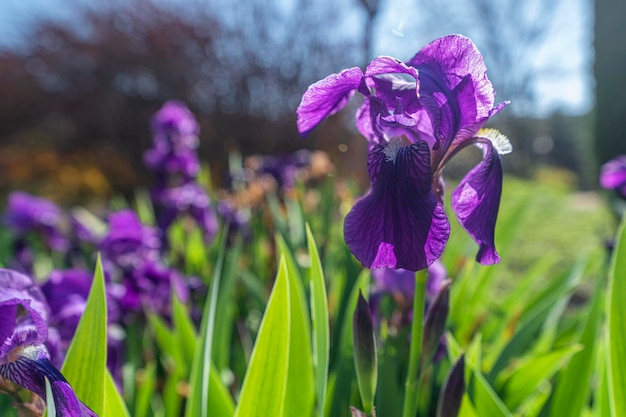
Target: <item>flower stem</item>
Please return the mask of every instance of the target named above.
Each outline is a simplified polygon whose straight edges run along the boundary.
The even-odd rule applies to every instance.
[[[424,269],[415,273],[415,288],[413,304],[413,312],[410,347],[409,366],[405,384],[405,393],[402,417],[415,417],[417,406],[419,393],[420,375],[421,371],[419,368],[422,347],[423,329],[423,322],[425,306],[425,300],[426,284],[428,273],[428,269]]]

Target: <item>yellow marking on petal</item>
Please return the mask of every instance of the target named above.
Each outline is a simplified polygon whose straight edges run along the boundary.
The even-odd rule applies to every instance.
[[[386,162],[395,162],[398,152],[403,148],[410,145],[411,143],[406,136],[403,135],[399,137],[394,137],[389,140],[386,147],[385,146],[384,151],[386,158]]]
[[[488,128],[484,128],[479,131],[477,136],[483,137],[491,141],[494,147],[500,155],[511,153],[513,149],[512,145],[509,140],[506,136],[496,129]]]

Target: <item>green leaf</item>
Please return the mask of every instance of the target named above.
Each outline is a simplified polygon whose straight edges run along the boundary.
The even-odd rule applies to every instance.
[[[587,402],[589,394],[598,347],[598,337],[602,319],[603,304],[605,293],[600,287],[595,291],[588,316],[578,342],[584,347],[583,351],[573,357],[569,362],[566,368],[560,373],[550,405],[551,415],[558,416],[579,416]]]
[[[290,296],[289,280],[286,264],[283,257],[280,262],[277,277],[265,311],[241,390],[239,402],[235,411],[235,417],[269,416],[276,417],[282,417],[284,413],[285,395],[287,391],[287,380],[289,363],[291,331]]]
[[[191,369],[195,353],[197,338],[196,331],[193,323],[191,320],[190,315],[186,307],[178,298],[175,291],[172,291],[172,317],[176,343],[180,346],[186,363],[187,364],[186,368]]]
[[[626,269],[626,220],[623,220],[618,232],[617,242],[613,253],[609,275],[607,315],[608,348],[607,348],[609,400],[611,411],[611,415],[617,417],[626,416],[626,301],[626,280],[624,276]]]
[[[73,388],[80,400],[99,415],[103,415],[105,399],[105,383],[107,344],[107,311],[104,278],[101,262],[98,256],[95,272],[86,306],[77,328],[62,368],[62,373]]]
[[[291,315],[291,335],[287,391],[286,395],[284,412],[285,416],[310,416],[314,407],[315,399],[313,362],[312,357],[311,326],[303,283],[295,260],[284,239],[278,233],[276,239],[278,251],[285,261],[289,279]]]
[[[524,314],[526,320],[521,323],[519,328],[503,349],[492,367],[486,379],[492,383],[497,379],[498,375],[507,365],[513,359],[521,355],[536,339],[537,334],[545,323],[547,317],[555,310],[560,310],[561,306],[560,300],[570,292],[579,281],[584,271],[584,264],[578,264],[570,273],[561,280],[556,280],[547,290],[542,293],[531,303],[527,305]]]
[[[103,416],[130,417],[128,409],[110,373],[107,371],[105,374],[105,395],[104,412]]]
[[[325,414],[335,416],[342,415],[351,403],[352,399],[352,394],[356,391],[355,370],[353,357],[352,338],[352,315],[345,315],[339,329],[339,335],[336,345],[338,345],[338,360],[333,368],[334,382],[329,388],[326,407],[331,411]],[[368,291],[371,276],[369,270],[363,269],[351,287],[346,289],[348,295],[346,299],[346,309],[353,312],[356,307],[358,296],[360,291],[369,296]]]
[[[506,380],[504,387],[502,396],[506,405],[511,409],[515,409],[529,397],[535,393],[542,382],[551,378],[558,371],[565,366],[572,356],[581,350],[583,346],[575,345],[561,349],[536,357],[530,357],[517,367]],[[575,414],[554,414],[557,415],[577,415]],[[576,382],[581,383],[580,379],[576,378]]]
[[[481,373],[474,368],[470,373],[470,375],[467,387],[467,392],[476,412],[478,416],[501,417],[512,417],[511,413]]]
[[[145,368],[140,370],[137,374],[135,406],[133,416],[136,417],[146,417],[154,414],[151,409],[151,401],[156,389],[156,364],[154,361],[150,361]]]
[[[46,408],[47,416],[50,417],[56,417],[56,409],[54,400],[50,383],[49,379],[46,377],[44,377],[45,382],[46,402]]]
[[[219,293],[228,233],[226,232],[229,226],[225,226],[222,231],[218,254],[212,277],[209,297],[205,302],[201,326],[200,342],[195,351],[190,380],[191,389],[185,412],[185,417],[208,416],[209,404],[213,394],[211,384],[216,379],[212,377],[212,350],[216,317],[217,301]],[[227,402],[219,405],[219,409],[229,410],[231,406],[227,399],[220,395],[213,398]],[[210,404],[213,417],[229,417],[233,414],[220,415],[212,412],[217,405]]]
[[[313,345],[313,360],[315,372],[315,389],[317,401],[317,416],[324,417],[324,408],[328,379],[329,343],[329,318],[326,289],[325,281],[322,266],[316,244],[308,223],[306,226],[307,243],[311,264],[309,279],[310,288],[314,344]]]

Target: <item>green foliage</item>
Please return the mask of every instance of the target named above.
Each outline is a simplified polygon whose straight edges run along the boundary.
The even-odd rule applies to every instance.
[[[183,222],[174,223],[169,232],[171,248],[167,261],[188,276],[196,275],[208,289],[195,291],[187,301],[172,295],[170,315],[146,310],[146,321],[128,327],[123,398],[109,373],[105,371],[107,327],[105,290],[101,266],[97,267],[86,310],[62,370],[82,400],[102,416],[142,416],[171,417],[208,415],[218,417],[265,415],[291,417],[340,417],[349,415],[350,405],[362,410],[370,406],[361,403],[354,364],[352,317],[360,291],[377,304],[374,316],[379,378],[373,398],[377,416],[401,416],[410,359],[411,313],[398,297],[379,294],[369,270],[362,268],[345,247],[341,219],[354,200],[354,189],[337,202],[336,185],[329,181],[313,189],[298,188],[288,195],[270,194],[264,207],[251,216],[249,237],[233,236],[224,225],[217,242],[207,246],[196,231],[188,232]],[[443,260],[450,280],[450,309],[447,321],[438,320],[437,335],[444,322],[447,355],[431,362],[438,336],[429,337],[427,357],[420,358],[414,416],[436,416],[445,382],[461,356],[464,365],[456,370],[456,378],[464,372],[464,383],[455,387],[461,417],[501,417],[620,416],[625,412],[626,358],[626,285],[621,277],[626,269],[626,243],[622,226],[608,275],[603,241],[611,227],[604,208],[572,205],[580,195],[547,184],[508,179],[495,236],[503,263],[485,268],[473,262],[477,247],[455,223]],[[138,206],[145,222],[155,221],[145,195],[138,192]],[[38,269],[50,269],[56,261],[41,255]],[[308,193],[316,193],[315,205],[307,205]],[[8,401],[0,401],[0,413],[8,407]]]
[[[617,240],[612,259],[609,275],[609,282],[607,310],[607,337],[608,341],[607,354],[609,407],[611,416],[619,416],[626,415],[626,302],[626,281],[623,276],[626,269],[626,220],[620,226],[617,236]]]
[[[61,371],[75,391],[79,399],[99,415],[103,415],[105,407],[106,394],[110,394],[111,404],[119,403],[111,391],[105,391],[106,383],[107,325],[107,313],[104,278],[101,262],[98,260],[86,307],[78,326]]]

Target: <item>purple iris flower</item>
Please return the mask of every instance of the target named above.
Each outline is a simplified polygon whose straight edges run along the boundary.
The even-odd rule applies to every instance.
[[[125,288],[125,292],[123,296],[120,300],[120,307],[125,311],[141,312],[144,306],[151,311],[157,312],[163,316],[169,316],[170,313],[171,295],[173,291],[179,300],[186,302],[189,298],[189,292],[182,275],[176,270],[168,267],[156,261],[146,261],[139,267],[133,270],[123,278]]]
[[[442,172],[447,162],[460,150],[474,144],[483,151],[483,160],[463,178],[452,195],[452,207],[463,227],[480,246],[476,260],[482,264],[493,264],[500,261],[494,242],[495,224],[502,190],[502,169],[500,155],[512,151],[508,139],[493,129],[481,129],[488,119],[500,111],[507,103],[494,106],[495,94],[481,55],[471,40],[455,34],[437,39],[425,47],[406,63],[392,57],[380,57],[373,60],[364,72],[358,68],[351,68],[330,76],[310,86],[304,94],[298,110],[298,129],[304,137],[324,119],[342,109],[357,90],[365,98],[357,112],[356,125],[369,142],[368,168],[372,190],[357,202],[345,219],[344,228],[345,239],[353,254],[367,267],[418,270],[425,268],[441,256],[449,237],[450,227],[443,205],[444,191]]]
[[[6,269],[0,269],[0,377],[19,385],[33,392],[42,398],[46,399],[46,378],[50,383],[51,389],[57,415],[83,417],[97,415],[80,402],[66,379],[50,361],[49,354],[44,344],[48,335],[48,307],[40,290],[28,276]]]
[[[182,103],[178,101],[167,101],[153,117],[151,125],[153,136],[153,147],[145,152],[144,161],[147,167],[158,174],[164,182],[168,176],[180,175],[185,182],[196,177],[201,169],[196,150],[198,143],[199,126],[192,112]]]
[[[211,200],[208,194],[201,185],[195,182],[190,182],[180,186],[168,188],[158,191],[153,192],[153,199],[158,205],[160,209],[158,216],[159,227],[165,232],[177,217],[187,214],[195,220],[196,224],[203,230],[204,239],[207,244],[211,242],[215,236],[219,227],[216,214],[211,204]]]
[[[50,201],[21,191],[16,191],[9,194],[7,208],[4,214],[4,224],[15,233],[18,238],[22,238],[32,232],[36,232],[40,233],[49,247],[54,250],[61,251],[67,249],[68,245],[67,240],[60,231],[62,220],[62,214],[60,209],[57,205]]]
[[[109,215],[108,219],[109,227],[108,233],[104,237],[99,245],[104,257],[122,268],[132,268],[147,259],[157,258],[161,245],[158,230],[147,226],[143,225],[133,210],[129,209],[123,209]]]
[[[604,188],[610,190],[615,190],[622,198],[626,198],[626,155],[621,155],[602,165],[600,173],[600,185]]]
[[[179,146],[185,148],[196,148],[198,144],[199,125],[196,120],[192,112],[182,102],[175,100],[171,100],[164,103],[160,110],[153,116],[151,124],[152,131],[156,141],[165,141],[176,147]]]

